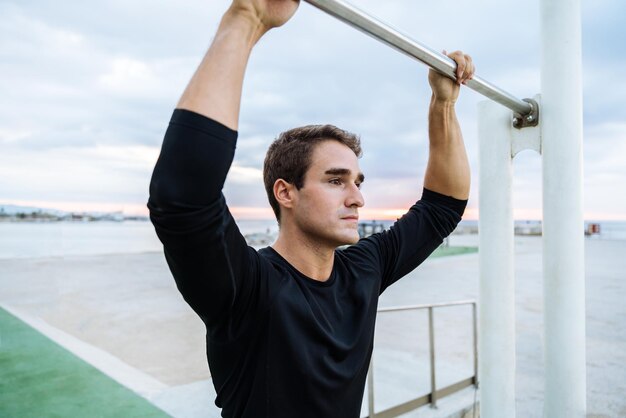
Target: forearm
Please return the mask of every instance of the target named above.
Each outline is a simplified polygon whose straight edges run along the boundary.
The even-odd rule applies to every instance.
[[[186,88],[177,106],[178,108],[190,110],[211,118],[234,130],[237,130],[243,82],[246,68],[252,48],[260,38],[268,30],[252,15],[244,11],[237,10],[231,7],[223,17],[218,30],[210,47]]]
[[[436,100],[432,97],[429,110],[429,138],[430,146],[428,162],[424,180],[424,187],[433,191],[462,200],[468,199],[470,186],[470,169],[461,131],[455,112],[454,102]]]

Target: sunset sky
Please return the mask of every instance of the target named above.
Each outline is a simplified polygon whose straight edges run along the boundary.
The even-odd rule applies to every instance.
[[[146,214],[149,181],[172,110],[208,46],[228,1],[144,1],[53,2],[2,0],[0,8],[0,204],[14,204],[73,210],[123,211],[128,214]],[[360,135],[365,153],[359,164],[367,178],[363,188],[366,203],[361,218],[395,219],[419,198],[428,154],[426,117],[430,95],[425,67],[304,3],[287,26],[270,32],[253,51],[244,87],[237,153],[224,193],[233,212],[238,218],[272,218],[261,178],[262,161],[269,143],[283,130],[310,123],[331,123]],[[478,75],[522,99],[540,93],[540,38],[538,1],[522,3],[509,1],[439,2],[352,0],[354,4],[376,16],[402,32],[436,50],[463,50],[474,57]],[[626,219],[626,112],[624,105],[626,54],[624,21],[626,3],[618,0],[583,1],[584,205],[586,219]],[[515,158],[514,205],[517,219],[541,218],[541,156],[524,151]],[[465,219],[478,218],[478,172],[477,103],[485,98],[468,89],[463,89],[457,108],[472,169],[472,191]]]

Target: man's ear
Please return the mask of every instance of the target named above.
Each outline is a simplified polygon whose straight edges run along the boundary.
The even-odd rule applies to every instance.
[[[282,179],[277,179],[274,184],[273,189],[274,196],[280,206],[290,209],[294,206],[295,193],[296,189],[294,185]]]

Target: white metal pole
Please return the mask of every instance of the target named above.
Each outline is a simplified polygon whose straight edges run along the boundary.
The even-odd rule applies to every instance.
[[[584,261],[584,225],[582,201],[582,115],[581,26],[580,0],[542,0],[541,5],[542,45],[541,64],[543,163],[543,237],[545,378],[544,418],[583,418],[586,414],[585,288]]]
[[[511,132],[512,112],[498,104],[490,101],[479,102],[478,117],[479,139],[479,213],[479,261],[480,265],[479,314],[480,319],[479,336],[479,371],[481,418],[515,418],[515,295],[513,254],[514,250],[513,233]]]

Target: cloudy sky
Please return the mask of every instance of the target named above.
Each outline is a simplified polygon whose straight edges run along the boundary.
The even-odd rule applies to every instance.
[[[207,48],[228,1],[119,0],[47,2],[32,0],[0,0],[0,202],[72,210],[115,210],[145,214],[149,180],[172,109]],[[253,52],[244,87],[238,151],[225,188],[226,199],[238,217],[272,217],[263,188],[260,170],[267,145],[282,130],[309,123],[331,123],[361,135],[365,153],[360,163],[365,175],[366,217],[395,216],[419,198],[428,152],[426,120],[429,95],[427,68],[303,3],[294,18],[284,27],[269,33]],[[480,0],[471,2],[399,0],[395,1],[353,0],[354,4],[434,49],[463,49],[473,56],[480,76],[522,99],[540,93],[540,47],[539,2]],[[626,3],[619,0],[583,1],[584,151],[584,206],[586,219],[626,218],[626,112],[622,103],[626,92],[623,18],[626,14]],[[514,204],[517,218],[541,218],[541,158],[533,151],[524,151],[515,158]],[[473,184],[466,220],[478,217],[478,171],[477,104],[483,97],[465,88],[457,108],[471,164]]]

